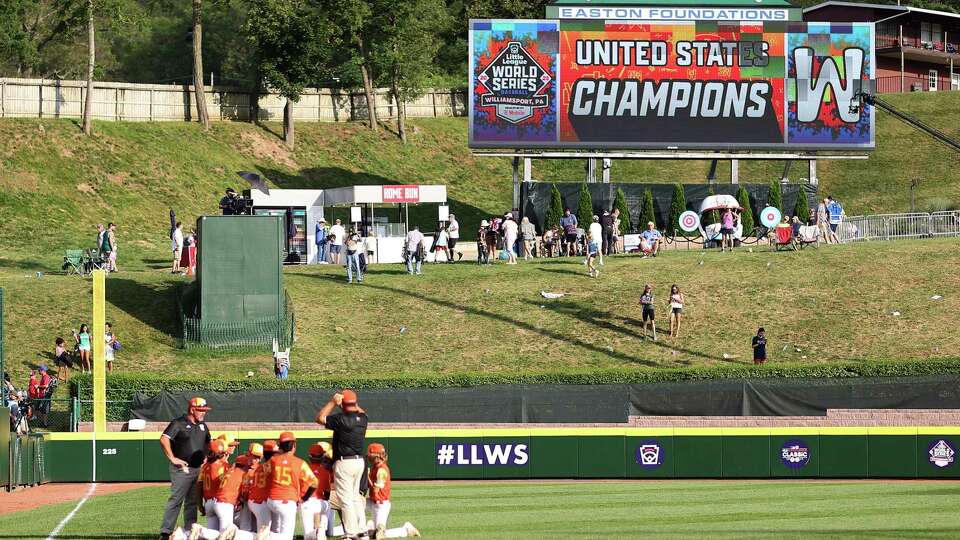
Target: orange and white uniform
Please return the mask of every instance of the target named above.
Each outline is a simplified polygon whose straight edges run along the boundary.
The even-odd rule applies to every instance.
[[[273,538],[277,540],[292,540],[295,531],[297,510],[300,501],[307,491],[318,486],[318,480],[306,462],[290,453],[274,455],[262,468],[267,479],[267,506],[270,511],[271,525],[271,530],[274,534]]]
[[[391,480],[390,470],[385,461],[370,466],[368,473],[369,492],[366,507],[372,519],[366,523],[368,530],[377,531],[377,538],[399,538],[411,536],[420,536],[419,530],[407,521],[403,526],[390,529],[386,528],[391,506],[390,498]]]
[[[328,501],[331,488],[332,472],[328,466],[312,460],[308,465],[317,479],[317,487],[309,499],[303,502],[300,507],[301,520],[304,530],[304,540],[310,540],[324,539],[327,535],[328,529],[333,520],[332,509]],[[314,517],[319,514],[320,516],[319,525]]]
[[[225,456],[214,461],[209,461],[203,464],[199,475],[202,491],[203,505],[207,520],[207,528],[219,531],[233,523],[233,505],[222,505],[218,510],[216,497],[223,481],[228,475],[232,467]],[[226,515],[225,506],[229,506],[229,520],[223,522],[222,517]]]
[[[254,468],[253,466],[248,473],[248,485],[247,489],[248,497],[248,507],[256,519],[255,530],[258,530],[264,526],[270,526],[271,522],[270,512],[267,507],[268,480],[264,468],[265,464],[261,463]]]

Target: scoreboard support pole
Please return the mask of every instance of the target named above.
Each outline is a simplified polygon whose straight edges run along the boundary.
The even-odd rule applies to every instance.
[[[94,433],[101,433],[106,432],[106,401],[105,378],[106,369],[105,362],[105,342],[104,338],[105,328],[105,270],[94,270],[93,275],[93,308],[92,327],[90,331],[92,344],[93,360],[93,391]]]

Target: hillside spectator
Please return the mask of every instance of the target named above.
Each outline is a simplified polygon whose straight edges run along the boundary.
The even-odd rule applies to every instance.
[[[95,246],[97,250],[101,249],[103,242],[103,237],[106,230],[103,224],[98,224],[96,228],[97,228],[97,237]]]
[[[825,197],[818,205],[816,211],[816,223],[820,235],[828,245],[831,243],[830,226],[830,214],[828,209],[829,199]]]
[[[647,257],[646,253],[650,253],[653,256],[657,256],[660,250],[662,235],[655,227],[654,222],[647,222],[647,229],[641,233],[642,242],[646,243],[646,249],[642,249],[645,253],[644,257]]]
[[[116,225],[112,222],[108,224],[105,236],[104,235],[105,241],[109,247],[108,268],[108,272],[118,272],[117,260],[118,252],[118,244],[116,234]]]
[[[35,408],[41,424],[46,427],[47,423],[47,418],[50,408],[50,399],[52,395],[51,378],[46,364],[39,365],[39,379],[37,387],[37,399]]]
[[[679,337],[680,325],[685,299],[678,285],[672,284],[669,299],[670,333],[670,337]]]
[[[490,264],[488,249],[487,251],[487,235],[489,231],[489,224],[486,220],[482,220],[478,229],[476,241],[477,245],[477,264]]]
[[[589,242],[594,240],[600,247],[606,236],[599,216],[594,215],[592,218],[592,222],[589,226],[588,236],[587,240],[588,244],[588,258],[589,256]],[[601,246],[599,250],[598,255],[599,265],[603,267],[603,250]]]
[[[493,218],[485,232],[485,244],[489,263],[495,263],[497,258],[497,246],[499,238],[499,231],[493,226],[495,225],[499,228],[499,218]]]
[[[601,254],[605,255],[609,255],[612,253],[613,231],[614,216],[608,211],[605,210],[599,220],[603,232]]]
[[[556,226],[546,229],[542,237],[542,249],[546,254],[545,256],[551,258],[555,256],[557,246],[558,236],[559,235],[557,227]]]
[[[112,372],[113,364],[115,357],[115,352],[119,346],[119,342],[112,331],[112,324],[108,322],[105,325],[104,342],[105,340],[104,355],[104,359],[106,363],[106,368],[108,372]]]
[[[758,330],[757,335],[752,338],[753,358],[754,365],[763,365],[767,359],[766,348],[767,341],[765,335],[765,330],[761,326]]]
[[[831,196],[828,196],[828,200],[827,209],[829,213],[830,227],[830,237],[833,241],[833,243],[839,243],[837,231],[843,220],[845,213],[840,203]]]
[[[723,212],[721,216],[721,226],[720,230],[721,236],[721,252],[725,251],[729,247],[730,251],[733,252],[734,242],[734,215],[732,209],[728,207]]]
[[[113,225],[111,223],[104,231],[102,234],[98,235],[100,239],[100,243],[97,247],[101,250],[101,255],[105,262],[107,272],[111,271],[111,260],[113,248],[113,244],[110,240],[110,234],[109,227]]]
[[[520,229],[523,245],[523,251],[524,259],[527,260],[533,256],[533,249],[536,242],[536,229],[527,216],[522,218]]]
[[[517,222],[513,219],[512,215],[507,214],[502,224],[504,243],[504,248],[508,255],[508,259],[507,264],[513,265],[517,264],[517,254],[515,250],[518,237],[519,227]]]
[[[463,254],[462,252],[455,252],[455,248],[459,238],[459,225],[455,215],[451,213],[449,216],[449,222],[447,226],[448,236],[448,244],[450,259],[450,263],[458,261],[462,258]]]
[[[435,237],[434,244],[432,248],[432,251],[434,255],[434,263],[440,263],[439,257],[441,252],[444,254],[444,262],[452,262],[448,247],[449,237],[445,226],[441,223],[440,223],[435,233]]]
[[[27,386],[27,397],[30,401],[35,403],[42,395],[39,388],[40,380],[38,373],[34,370],[30,370]]]
[[[174,230],[171,236],[171,246],[173,253],[172,273],[175,274],[181,273],[181,268],[180,264],[184,242],[184,238],[181,226],[181,222],[176,222]]]
[[[81,372],[90,371],[92,368],[91,355],[91,336],[86,324],[81,324],[79,332],[74,332],[74,337],[79,354],[80,360]]]
[[[594,266],[594,262],[601,253],[599,245],[602,240],[602,237],[595,237],[592,232],[588,234],[587,241],[587,251],[586,264],[588,267],[588,276],[598,278],[599,276],[599,269]]]
[[[64,339],[58,336],[55,341],[54,362],[58,369],[57,372],[57,378],[62,380],[65,382],[69,381],[70,370],[73,366],[73,362],[66,348]]]
[[[363,283],[363,276],[360,264],[360,253],[363,248],[363,244],[359,235],[355,230],[351,230],[345,239],[344,246],[346,250],[346,260],[348,284],[353,283],[354,279],[354,273],[356,273],[356,279],[358,283]]]
[[[318,264],[327,264],[327,249],[329,232],[325,218],[320,218],[319,222],[316,224],[315,233],[315,242],[317,249],[317,260]]]
[[[620,246],[621,234],[621,226],[620,211],[618,208],[614,208],[611,214],[613,219],[611,242],[611,253],[618,253],[622,251]]]
[[[336,219],[334,224],[330,229],[330,243],[329,247],[331,256],[331,260],[333,264],[337,265],[341,264],[341,253],[346,234],[346,230],[342,225],[340,219]]]
[[[419,226],[415,226],[407,235],[405,241],[407,259],[406,264],[409,275],[422,275],[421,271],[423,256],[423,245],[424,235],[419,231]]]
[[[643,337],[646,338],[646,333],[648,322],[651,329],[652,340],[656,342],[655,314],[654,303],[655,297],[652,291],[652,285],[646,284],[640,298],[640,302],[642,310],[641,316],[643,332]]]
[[[560,219],[560,226],[563,230],[565,237],[566,256],[574,256],[574,249],[577,239],[577,235],[578,221],[576,216],[572,214],[570,208],[565,208],[564,214]]]

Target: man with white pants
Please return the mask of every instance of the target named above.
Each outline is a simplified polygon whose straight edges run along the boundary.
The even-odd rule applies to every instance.
[[[341,393],[335,393],[327,404],[319,411],[316,419],[317,423],[333,431],[333,485],[330,500],[331,507],[340,512],[345,534],[351,537],[366,537],[363,502],[359,495],[361,480],[364,474],[365,436],[368,423],[367,415],[358,405],[356,392],[344,389]],[[331,414],[335,407],[340,407],[341,413]]]
[[[304,532],[304,540],[319,540],[326,539],[331,512],[329,501],[331,484],[332,446],[326,442],[319,442],[312,445],[308,451],[310,468],[318,480],[318,486],[311,497],[302,503],[300,507],[301,520]]]

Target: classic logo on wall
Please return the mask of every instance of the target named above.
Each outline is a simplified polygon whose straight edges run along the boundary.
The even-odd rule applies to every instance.
[[[532,117],[534,108],[546,108],[549,104],[549,96],[541,93],[552,80],[551,75],[537,63],[520,42],[512,41],[482,71],[477,79],[489,93],[480,96],[480,106],[495,106],[497,118],[515,124]]]
[[[635,462],[644,468],[653,469],[659,467],[663,462],[663,454],[661,446],[654,441],[642,443],[635,451]]]
[[[787,467],[793,469],[799,469],[807,465],[811,457],[811,453],[809,448],[805,441],[797,439],[786,441],[781,448],[781,461]]]
[[[928,448],[929,461],[938,467],[942,468],[950,466],[954,463],[956,451],[951,444],[942,439],[932,444]]]

